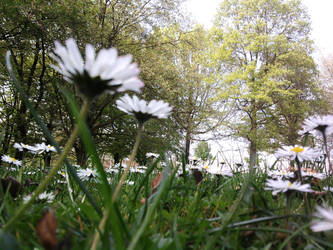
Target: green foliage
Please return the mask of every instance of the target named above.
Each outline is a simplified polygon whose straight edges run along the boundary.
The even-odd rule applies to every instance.
[[[211,160],[213,157],[210,152],[211,152],[211,150],[209,144],[205,141],[201,141],[197,146],[195,149],[195,156],[203,160],[204,161]]]
[[[264,150],[272,146],[275,147],[280,143],[296,144],[298,139],[296,131],[305,117],[321,108],[321,92],[318,87],[317,72],[315,64],[311,56],[312,48],[312,42],[310,38],[310,24],[308,16],[300,1],[266,0],[227,0],[222,2],[215,21],[215,25],[211,31],[211,37],[216,45],[216,50],[214,58],[216,67],[220,68],[220,99],[227,100],[233,104],[236,115],[235,119],[230,121],[230,127],[233,134],[247,139],[251,144],[254,150]],[[319,105],[312,105],[316,101]]]

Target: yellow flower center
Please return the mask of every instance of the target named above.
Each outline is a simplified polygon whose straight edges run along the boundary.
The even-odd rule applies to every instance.
[[[10,157],[11,160],[15,162],[18,161],[14,158]]]
[[[304,150],[304,148],[298,147],[294,147],[296,148],[292,148],[291,151],[293,151],[297,153],[303,152]]]
[[[291,181],[290,183],[289,181],[288,186],[291,187],[292,185]]]
[[[208,169],[210,167],[206,165],[206,166],[203,167],[206,169]]]
[[[286,173],[287,172],[283,170],[282,173],[282,175],[285,175]]]

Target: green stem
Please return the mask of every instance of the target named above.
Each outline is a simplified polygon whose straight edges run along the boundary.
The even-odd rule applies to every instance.
[[[291,194],[290,190],[286,192],[286,217],[287,215],[286,220],[286,230],[289,231],[290,231],[289,224],[290,206],[291,208],[291,198],[292,192]],[[291,246],[289,242],[287,245],[287,248],[288,250],[291,249]]]
[[[28,202],[22,205],[21,206],[18,210],[16,214],[8,221],[8,223],[3,226],[3,230],[6,231],[11,227],[22,214],[33,202],[38,196],[46,188],[62,165],[68,153],[70,152],[77,137],[78,136],[79,128],[76,123],[71,135],[66,144],[62,153],[58,159],[55,165],[50,171],[48,175],[46,177],[40,184],[34,192]],[[80,112],[79,119],[84,119],[88,111],[89,103],[88,101],[84,101],[83,105]]]
[[[327,142],[326,134],[324,132],[323,134],[323,139],[325,150],[326,156],[328,161],[329,167],[329,171],[332,175],[333,173],[333,171],[330,159],[330,154],[328,149]],[[326,163],[325,166],[325,171],[327,171],[326,168]]]
[[[121,188],[127,176],[136,155],[139,146],[143,131],[144,125],[145,124],[141,123],[139,125],[135,143],[130,156],[129,162],[121,177],[121,178],[112,196],[112,203],[111,205],[115,202],[117,198]],[[100,237],[100,233],[101,233],[104,227],[110,212],[107,208],[104,212],[103,217],[98,227],[98,229],[95,233],[93,242],[91,246],[91,250],[95,250],[97,247],[98,242]]]
[[[140,124],[138,128],[138,132],[136,138],[135,144],[133,148],[132,152],[130,156],[129,162],[125,170],[122,175],[120,180],[113,194],[112,198],[112,202],[114,202],[116,200],[122,186],[127,176],[132,164],[133,164],[141,138],[143,131],[143,124]]]
[[[298,177],[299,180],[302,185],[303,183],[301,169],[302,168],[301,163],[296,156],[295,160],[297,165]]]

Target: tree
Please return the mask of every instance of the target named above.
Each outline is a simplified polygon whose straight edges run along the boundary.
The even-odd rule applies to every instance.
[[[164,78],[156,84],[158,86],[152,86],[161,97],[169,102],[173,107],[172,120],[183,139],[183,150],[187,163],[190,150],[191,142],[201,135],[208,133],[219,126],[224,117],[223,109],[217,99],[214,99],[217,87],[216,82],[210,82],[209,77],[211,70],[208,64],[209,59],[207,33],[201,27],[197,27],[192,30],[185,32],[181,30],[178,26],[172,26],[158,31],[164,45],[156,49],[159,67],[162,67],[161,71]]]
[[[215,25],[211,31],[216,47],[215,59],[216,67],[220,69],[220,84],[221,88],[220,97],[233,103],[235,115],[233,122],[229,127],[235,136],[246,138],[249,142],[250,166],[255,166],[257,151],[265,149],[270,144],[281,138],[281,131],[291,130],[289,144],[297,139],[297,129],[304,116],[311,111],[311,103],[319,97],[319,91],[316,80],[317,74],[316,67],[311,57],[312,43],[309,37],[310,25],[307,13],[299,0],[225,0],[221,4],[215,21]]]
[[[18,76],[28,96],[57,140],[61,144],[67,139],[74,124],[66,103],[57,85],[65,86],[75,93],[73,86],[65,82],[59,74],[50,68],[50,64],[54,63],[48,56],[54,45],[55,39],[61,42],[70,37],[74,37],[83,52],[85,43],[91,43],[97,48],[116,46],[120,54],[132,53],[137,61],[142,61],[140,51],[146,46],[146,42],[155,28],[163,27],[180,20],[181,16],[178,6],[181,1],[168,0],[164,1],[152,0],[91,1],[81,0],[49,1],[37,0],[21,1],[3,0],[0,5],[0,12],[3,17],[0,22],[0,54],[4,59],[4,54],[9,49],[12,53],[13,63],[18,72]],[[8,81],[6,68],[3,63],[0,69],[3,95],[1,101],[1,108],[2,118],[0,126],[5,133],[2,143],[2,153],[6,153],[14,142],[34,143],[39,142],[35,125],[26,107]],[[87,123],[98,146],[99,150],[109,152],[111,148],[126,144],[128,138],[133,139],[130,132],[127,137],[119,134],[119,125],[134,127],[134,122],[129,117],[119,113],[114,106],[115,97],[104,96],[93,104],[87,118]],[[85,164],[87,157],[82,143],[79,138],[74,145],[76,159],[81,164]],[[155,129],[155,138],[159,135],[160,129]],[[165,140],[161,140],[159,145],[166,145]],[[114,146],[110,147],[110,142],[114,142]],[[80,99],[77,95],[77,100],[80,105]],[[110,139],[105,144],[105,138]],[[157,78],[158,74],[151,78]]]

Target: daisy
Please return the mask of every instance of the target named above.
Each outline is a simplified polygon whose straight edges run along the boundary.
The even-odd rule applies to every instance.
[[[312,161],[319,157],[321,154],[318,150],[307,147],[303,147],[299,146],[295,145],[297,146],[283,146],[283,148],[282,149],[278,149],[275,155],[278,158],[287,158],[291,160],[295,160],[297,158],[300,162],[307,161]]]
[[[311,177],[322,180],[326,178],[327,177],[326,174],[322,173],[320,173],[309,171],[302,171],[302,176],[305,177]]]
[[[146,154],[147,159],[148,158],[153,157],[154,158],[158,158],[159,156],[159,154],[153,153],[149,153],[151,152],[147,153]]]
[[[333,192],[333,187],[324,186],[323,189],[324,191],[329,192]]]
[[[97,176],[97,174],[96,170],[95,170],[88,168],[86,169],[82,169],[78,170],[77,174],[79,178],[81,178],[83,180],[87,181]]]
[[[118,56],[117,48],[101,49],[97,55],[95,49],[91,44],[87,44],[85,48],[85,62],[83,59],[76,42],[73,38],[71,38],[65,41],[65,47],[56,40],[55,45],[54,54],[49,55],[59,64],[52,67],[62,74],[65,80],[75,83],[79,91],[85,96],[89,98],[93,98],[101,94],[105,91],[112,93],[130,90],[138,92],[144,85],[142,81],[137,77],[140,71],[136,63],[132,63],[132,55]]]
[[[333,133],[333,116],[331,115],[327,115],[325,116],[314,116],[309,118],[304,121],[303,130],[301,133],[302,134],[309,132],[314,135],[323,136],[321,135],[327,136]]]
[[[44,192],[40,194],[39,194],[38,198],[39,200],[43,200],[49,203],[50,203],[54,200],[55,196],[53,193],[50,193]]]
[[[39,200],[45,201],[49,203],[50,203],[54,200],[55,196],[53,193],[50,193],[44,192],[40,194],[39,195],[37,198]],[[31,195],[30,194],[23,197],[23,203],[27,203],[31,198]]]
[[[17,143],[15,142],[13,146],[15,148],[19,150],[19,151],[23,151],[25,148],[25,144],[21,143]]]
[[[153,100],[148,103],[144,100],[140,100],[137,96],[130,97],[127,93],[126,95],[117,100],[116,102],[118,109],[119,109],[124,112],[135,116],[139,122],[143,123],[150,119],[151,118],[166,118],[169,116],[172,109],[173,108],[169,106],[169,104],[163,101],[159,101]]]
[[[232,177],[233,175],[232,171],[228,170],[221,170],[220,168],[216,167],[212,167],[208,169],[207,172],[213,175],[217,175],[226,176]]]
[[[40,143],[42,144],[36,144],[35,147],[35,152],[39,154],[43,153],[44,152],[56,152],[56,151],[55,147],[50,145],[46,145],[45,143]]]
[[[331,207],[325,206],[324,207],[316,206],[316,211],[313,215],[319,219],[317,219],[313,220],[312,223],[311,227],[312,231],[317,232],[332,230],[333,228],[333,210]]]
[[[15,148],[19,150],[20,151],[27,150],[33,153],[37,153],[34,151],[36,151],[35,147],[22,143],[17,143],[15,142],[13,146]]]
[[[272,194],[275,195],[280,192],[285,192],[289,190],[294,190],[302,192],[313,192],[313,191],[310,186],[310,184],[302,184],[299,182],[295,182],[293,183],[287,180],[286,181],[281,179],[276,180],[269,179],[266,183],[265,190],[272,190]]]
[[[267,175],[268,174],[271,178],[279,178],[283,177],[288,178],[294,178],[294,176],[295,176],[293,172],[291,172],[284,170],[279,171],[273,170],[275,171],[268,171]]]
[[[16,159],[7,155],[3,155],[1,158],[2,161],[13,164],[17,166],[21,166],[22,165],[22,161]]]

